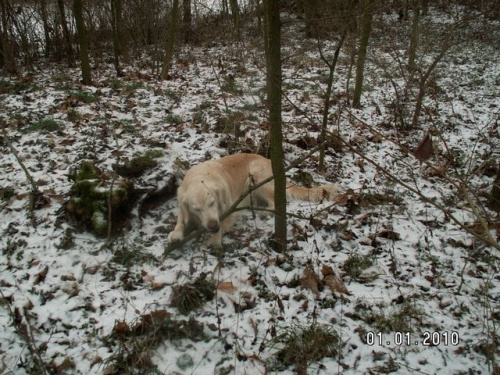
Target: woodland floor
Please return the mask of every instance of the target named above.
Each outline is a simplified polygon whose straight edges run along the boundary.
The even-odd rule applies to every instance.
[[[77,71],[53,64],[26,74],[22,79],[0,78],[0,111],[10,141],[42,193],[31,218],[29,209],[30,183],[3,136],[0,146],[0,237],[0,374],[29,374],[44,366],[54,373],[75,374],[127,373],[202,374],[311,373],[484,374],[499,371],[500,278],[498,250],[481,242],[452,219],[481,232],[477,212],[492,224],[491,235],[496,239],[497,213],[482,208],[492,187],[499,155],[500,71],[500,25],[490,24],[496,35],[472,30],[467,42],[452,48],[431,78],[419,127],[413,130],[399,121],[409,122],[414,107],[415,83],[407,81],[402,69],[408,24],[398,24],[396,14],[378,22],[369,51],[362,108],[352,110],[345,101],[349,61],[348,46],[341,55],[336,73],[328,127],[343,140],[332,137],[327,146],[325,174],[317,173],[317,154],[289,172],[290,178],[303,185],[309,181],[339,185],[343,195],[340,204],[297,202],[289,203],[289,253],[280,255],[269,247],[274,218],[245,213],[224,240],[224,251],[209,249],[196,240],[164,256],[166,236],[175,224],[177,200],[171,196],[173,178],[178,182],[189,165],[241,151],[266,152],[268,129],[264,104],[265,84],[261,52],[250,42],[181,49],[169,80],[158,81],[142,63],[127,65],[124,78],[115,78],[112,67],[102,62],[93,72],[94,86],[81,87]],[[284,117],[286,164],[290,164],[313,148],[319,135],[328,70],[319,57],[317,44],[290,31],[284,47]],[[155,161],[139,176],[128,177],[141,194],[119,234],[109,240],[78,227],[66,212],[74,177],[84,160],[98,166],[104,185],[113,180],[113,166],[146,155]],[[427,131],[434,139],[434,154],[424,166],[411,154]],[[430,13],[428,30],[451,21],[441,14]],[[331,58],[336,42],[323,42],[323,50]],[[426,67],[434,55],[428,53],[418,63]],[[165,187],[156,202],[150,193]],[[409,99],[397,102],[395,89]]]

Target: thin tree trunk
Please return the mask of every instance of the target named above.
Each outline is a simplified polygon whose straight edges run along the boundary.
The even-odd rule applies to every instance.
[[[126,38],[122,28],[123,24],[123,13],[122,0],[115,0],[116,21],[116,25],[117,39],[120,55],[125,63],[129,62],[130,57],[129,56],[129,52]]]
[[[373,8],[374,0],[363,0],[363,18],[362,33],[358,53],[358,57],[356,65],[356,74],[355,87],[353,97],[353,107],[359,107],[361,98],[363,82],[364,78],[364,68],[367,52],[371,32],[372,24],[373,12]]]
[[[86,85],[90,85],[92,83],[90,65],[89,61],[88,46],[88,41],[87,32],[84,21],[83,16],[83,9],[82,0],[73,0],[73,9],[76,25],[79,43],[80,55],[80,62],[82,74],[82,83]]]
[[[66,54],[66,58],[70,67],[74,65],[73,54],[71,38],[67,24],[65,12],[65,6],[63,0],[57,0],[58,7],[60,19],[60,24],[62,29],[65,45],[63,49]]]
[[[229,0],[231,11],[233,17],[233,21],[236,29],[237,34],[237,38],[239,41],[240,37],[240,12],[237,0]]]
[[[122,74],[120,66],[120,54],[121,50],[119,42],[118,29],[117,3],[120,0],[111,0],[111,20],[112,34],[113,48],[114,64],[117,76],[121,76]]]
[[[286,251],[287,234],[286,219],[286,182],[283,152],[283,141],[281,115],[281,96],[282,92],[281,61],[281,35],[280,12],[279,1],[269,0],[267,6],[268,31],[269,59],[267,69],[267,79],[269,83],[268,101],[269,109],[270,137],[270,151],[275,189],[274,195],[275,209],[275,228],[274,241],[278,251]]]
[[[318,25],[318,0],[303,0],[303,7],[306,20],[306,24],[305,33],[307,38],[318,38],[319,34]]]
[[[40,12],[41,14],[44,33],[45,43],[45,56],[47,59],[50,55],[52,49],[52,45],[50,36],[48,20],[46,0],[40,0]]]
[[[413,0],[413,8],[412,29],[408,54],[408,66],[410,73],[413,73],[415,69],[415,63],[416,51],[418,46],[419,40],[419,31],[420,9],[420,0]]]
[[[269,55],[269,37],[268,32],[269,28],[268,19],[268,11],[269,1],[273,1],[271,0],[263,0],[262,6],[263,8],[263,29],[264,51],[265,55],[266,67],[270,66]],[[266,101],[269,97],[270,93],[269,94],[270,88],[270,80],[266,78]]]
[[[161,79],[167,79],[168,75],[172,61],[178,24],[179,18],[179,0],[173,0],[173,6],[172,10],[170,27],[167,40],[167,44],[165,50],[165,55],[162,68],[161,75]]]
[[[419,83],[419,90],[415,106],[415,109],[412,121],[412,128],[416,128],[419,122],[421,110],[426,89],[428,83],[428,79],[435,68],[445,55],[448,50],[451,46],[448,39],[446,39],[443,44],[440,52],[432,62],[426,71],[422,76]]]
[[[10,6],[8,3],[8,0],[0,0],[1,20],[2,24],[1,37],[1,45],[2,49],[0,52],[3,52],[3,66],[6,72],[13,74],[18,74],[18,69],[17,64],[9,32],[10,26],[9,28],[8,14]]]
[[[191,0],[183,0],[183,25],[184,43],[188,43],[193,41],[192,17],[191,2]]]
[[[323,111],[322,128],[321,126],[320,143],[321,145],[318,166],[319,173],[323,173],[325,170],[324,164],[325,152],[325,142],[327,130],[329,108],[330,104],[331,95],[333,84],[334,73],[339,56],[340,51],[342,47],[347,34],[345,30],[338,44],[334,54],[333,60],[330,64],[327,60],[323,55],[320,50],[322,58],[329,67],[329,76],[327,86],[325,101]]]

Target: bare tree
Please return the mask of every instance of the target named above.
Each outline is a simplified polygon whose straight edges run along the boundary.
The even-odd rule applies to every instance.
[[[192,15],[191,0],[183,0],[183,28],[184,42],[187,43],[191,42],[193,39],[192,17]]]

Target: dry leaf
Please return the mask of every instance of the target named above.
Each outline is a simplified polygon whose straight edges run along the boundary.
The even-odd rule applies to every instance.
[[[310,289],[317,297],[319,296],[319,292],[323,287],[322,283],[319,277],[314,271],[312,268],[308,267],[307,266],[304,270],[304,275],[302,279],[301,280],[301,287],[306,289]]]
[[[218,284],[218,290],[225,292],[230,293],[237,291],[237,289],[231,281],[226,281],[228,282],[222,282]]]
[[[116,323],[113,330],[115,334],[127,334],[129,331],[129,327],[127,323],[123,321],[120,321]]]
[[[349,200],[349,197],[345,194],[337,194],[334,199],[333,201],[337,204],[340,205],[346,205]]]
[[[322,269],[323,279],[323,283],[329,287],[332,292],[336,292],[344,294],[350,294],[341,279],[337,274],[332,267],[328,266],[323,266]]]
[[[428,160],[433,154],[434,153],[432,140],[429,132],[426,132],[424,136],[417,147],[417,148],[414,153],[415,157],[420,161],[422,162]]]

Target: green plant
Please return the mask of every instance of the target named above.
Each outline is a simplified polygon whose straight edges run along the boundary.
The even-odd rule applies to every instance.
[[[71,122],[75,123],[81,120],[82,118],[82,116],[80,112],[74,109],[69,109],[67,112],[67,120]]]
[[[89,104],[98,101],[99,99],[98,95],[85,91],[75,91],[70,93],[71,96],[86,104]]]
[[[416,327],[422,324],[424,314],[423,310],[410,301],[406,300],[404,302],[387,311],[387,309],[380,307],[378,311],[370,311],[364,316],[364,320],[378,331],[386,333],[393,332],[414,332]]]
[[[175,286],[173,289],[171,300],[171,305],[178,308],[178,309],[181,314],[186,314],[203,306],[204,302],[211,300],[215,294],[215,284],[212,280],[208,280],[205,274],[201,274],[194,282]]]
[[[115,350],[112,356],[107,359],[105,373],[126,374],[135,374],[139,375],[160,373],[156,366],[151,360],[151,354],[155,348],[166,340],[172,340],[189,339],[193,341],[199,341],[207,339],[204,333],[203,325],[194,319],[184,320],[175,320],[170,313],[164,310],[156,310],[139,317],[135,322],[129,323],[122,321],[117,321],[112,333],[104,339],[106,345]]]
[[[55,132],[60,130],[62,125],[61,124],[61,123],[53,119],[49,118],[43,118],[34,123],[31,124],[19,130],[23,133],[28,133],[37,131],[40,132]]]
[[[362,272],[364,270],[372,266],[373,262],[371,258],[367,256],[357,254],[353,254],[345,261],[343,265],[343,269],[350,277],[354,279],[358,277]]]
[[[281,349],[276,352],[274,356],[275,362],[273,366],[278,371],[290,366],[294,366],[296,372],[300,374],[307,374],[307,367],[312,363],[317,362],[326,357],[338,357],[341,347],[341,341],[337,332],[332,325],[322,324],[315,321],[308,325],[298,324],[283,328],[283,332],[278,334],[272,341],[272,346],[281,345]]]
[[[178,125],[182,123],[183,121],[182,117],[178,115],[174,114],[170,114],[166,116],[165,121],[166,122],[173,125]]]

